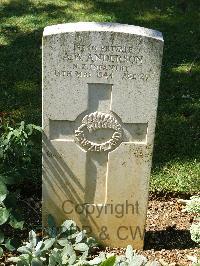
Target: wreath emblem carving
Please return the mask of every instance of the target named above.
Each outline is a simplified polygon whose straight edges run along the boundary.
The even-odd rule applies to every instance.
[[[115,148],[121,143],[122,137],[122,128],[115,117],[111,114],[109,114],[101,112],[95,112],[88,115],[87,115],[82,119],[82,123],[75,132],[75,141],[79,143],[86,151],[97,151],[95,152],[108,151],[112,150]],[[108,140],[102,143],[98,143],[88,140],[85,135],[85,130],[88,130],[90,134],[91,133],[94,132],[100,129],[112,129],[114,132],[111,138]]]

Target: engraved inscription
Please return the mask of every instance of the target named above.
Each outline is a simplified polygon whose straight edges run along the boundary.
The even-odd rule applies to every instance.
[[[143,56],[131,55],[127,55],[109,54],[104,54],[102,53],[98,54],[96,53],[92,54],[90,53],[86,55],[76,54],[70,54],[66,52],[63,58],[69,61],[80,61],[87,62],[91,63],[101,61],[99,62],[118,63],[123,63],[138,64],[138,65],[142,64],[142,62]]]
[[[105,52],[112,52],[117,53],[115,52],[124,53],[132,53],[134,51],[134,47],[133,46],[117,45],[102,45],[98,50],[98,47],[94,45],[87,45],[76,43],[74,45],[74,50],[77,50],[81,52],[88,51],[92,51],[94,52],[100,50],[98,51]],[[84,39],[81,39],[80,42],[84,42]]]
[[[131,46],[121,45],[101,45],[99,46],[88,44],[86,40],[83,38],[77,42],[77,39],[73,46],[73,50],[65,49],[62,53],[62,59],[66,62],[65,66],[61,69],[57,68],[54,71],[54,75],[58,77],[73,78],[82,78],[86,79],[92,77],[99,79],[103,79],[108,80],[114,79],[116,74],[119,74],[123,80],[133,80],[145,82],[151,78],[152,78],[152,74],[151,70],[146,73],[142,73],[142,65],[145,64],[145,60],[144,56],[140,54],[140,50],[141,49],[137,48],[142,44],[138,43],[138,47]],[[86,42],[87,44],[81,44]]]
[[[101,112],[95,112],[88,115],[87,115],[82,119],[82,123],[75,132],[75,141],[79,143],[86,151],[94,151],[99,152],[104,151],[108,151],[112,150],[118,146],[122,140],[122,128],[115,117],[111,114],[109,114]],[[109,129],[107,128],[114,130],[114,132],[112,136],[108,141],[101,143],[96,143],[91,141],[86,138],[84,130],[86,129],[91,133],[92,133],[97,130],[102,129]]]
[[[54,71],[54,75],[58,77],[69,77],[84,78],[88,78],[92,76],[92,73],[94,69],[95,68],[97,69],[102,66],[99,66],[92,65],[90,66],[95,67],[90,71],[80,71],[74,70],[70,71],[62,70],[56,70]],[[122,72],[122,79],[127,80],[139,80],[146,81],[150,78],[151,74],[151,73],[146,74],[142,73],[134,73],[126,71],[127,72]],[[96,77],[98,78],[113,79],[114,75],[113,70],[112,72],[108,71],[96,71]],[[116,71],[121,71],[116,69],[118,68],[115,68]]]

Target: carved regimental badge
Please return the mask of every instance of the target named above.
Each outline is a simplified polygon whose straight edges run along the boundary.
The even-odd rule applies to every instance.
[[[121,143],[122,139],[122,128],[113,114],[109,114],[101,112],[95,112],[88,115],[87,115],[82,119],[82,123],[75,132],[75,141],[80,145],[87,151],[94,151],[98,152],[105,151],[110,151],[114,149]],[[86,131],[89,131],[89,133],[93,133],[97,130],[100,130],[98,129],[112,129],[114,132],[111,138],[108,140],[102,143],[97,143],[89,140],[86,136]]]

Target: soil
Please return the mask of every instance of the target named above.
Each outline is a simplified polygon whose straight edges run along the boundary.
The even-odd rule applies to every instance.
[[[197,256],[200,252],[200,248],[191,240],[190,235],[189,228],[195,216],[184,211],[184,206],[177,202],[178,198],[188,198],[188,196],[178,195],[160,195],[150,194],[148,209],[144,251],[137,251],[137,253],[144,255],[150,260],[158,260],[163,266],[168,265],[172,266],[179,265],[189,265],[193,264],[188,260],[187,255],[192,256]],[[34,228],[40,233],[41,231],[41,203],[39,199],[31,197],[32,198],[22,199],[22,205],[26,210],[25,221],[26,219],[26,229],[19,234],[20,239],[27,239],[28,231]],[[2,259],[0,259],[0,266],[7,265],[11,265],[10,263],[6,262],[7,258],[14,255],[12,254],[6,253]],[[124,249],[114,248],[115,249],[106,248],[106,251],[118,254],[124,253]]]
[[[179,198],[177,195],[164,195],[160,196],[151,193],[148,206],[147,219],[144,251],[138,251],[136,252],[145,256],[150,260],[156,260],[160,262],[164,266],[171,265],[169,266],[181,265],[190,265],[193,263],[186,256],[197,256],[200,252],[200,248],[198,248],[197,244],[191,240],[189,229],[192,222],[195,216],[184,211],[185,207],[177,202]],[[119,254],[123,253],[125,251],[122,249],[114,249],[115,252]],[[188,196],[182,195],[178,195],[182,198],[188,198]],[[110,251],[113,252],[112,249],[106,248]]]
[[[175,263],[179,265],[189,265],[192,263],[187,259],[187,255],[193,256],[193,255],[197,254],[200,249],[198,249],[197,244],[191,240],[189,229],[193,220],[195,216],[184,211],[185,207],[177,202],[178,198],[174,198],[160,197],[151,196],[149,203],[148,210],[147,223],[145,241],[145,251],[142,253],[150,259],[162,259],[169,263]]]

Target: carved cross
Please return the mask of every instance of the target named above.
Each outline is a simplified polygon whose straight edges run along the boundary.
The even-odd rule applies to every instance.
[[[109,153],[118,147],[123,142],[145,141],[146,136],[147,124],[123,123],[119,117],[112,110],[112,84],[94,83],[90,83],[88,86],[88,106],[87,111],[78,116],[75,121],[58,121],[58,126],[56,127],[57,120],[50,121],[50,138],[55,141],[61,139],[65,142],[74,141],[80,148],[82,150],[87,153],[86,180],[86,186],[90,187],[90,190],[86,188],[85,199],[86,203],[106,204],[107,200],[107,190],[108,170]],[[57,130],[54,132],[54,127]]]

